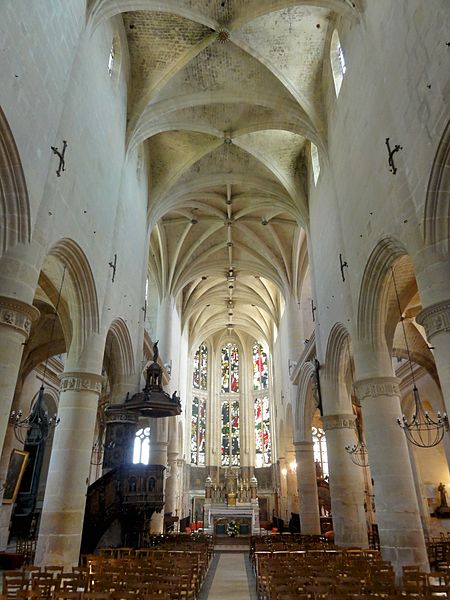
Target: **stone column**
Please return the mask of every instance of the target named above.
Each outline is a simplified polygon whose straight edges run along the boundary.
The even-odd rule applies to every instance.
[[[287,468],[287,494],[288,514],[289,520],[291,517],[291,513],[297,513],[299,512],[297,484],[296,469],[295,451],[290,449],[287,453],[287,459],[288,463]]]
[[[299,500],[301,534],[319,535],[321,531],[320,528],[320,521],[318,495],[316,473],[313,448],[313,442],[303,441],[294,443],[297,468],[297,483]]]
[[[23,350],[23,345],[29,335],[32,322],[38,318],[39,310],[31,305],[16,299],[3,296],[0,296],[0,335],[1,339],[0,348],[0,450],[3,446],[6,430],[8,423],[16,386]]]
[[[405,434],[395,420],[401,415],[400,392],[397,377],[374,377],[360,380],[355,383],[356,393],[361,403],[366,443],[370,459],[371,472],[374,480],[374,489],[377,519],[383,558],[392,562],[399,577],[403,566],[414,564],[425,571],[429,570],[427,555]]]
[[[169,476],[166,480],[165,497],[165,512],[174,516],[176,508],[176,496],[177,474],[177,465],[178,451],[172,451],[167,453],[167,463],[170,470]]]
[[[433,353],[438,373],[443,397],[447,414],[450,415],[450,299],[427,307],[419,313],[416,317],[417,322],[424,326],[429,343],[434,347]]]
[[[346,547],[355,546],[364,548],[368,547],[367,526],[364,507],[364,485],[362,468],[354,464],[345,449],[346,445],[353,445],[355,441],[355,416],[351,414],[326,415],[322,417],[326,439],[329,469],[329,479],[334,536],[336,545]]]
[[[161,418],[159,419],[150,419],[150,464],[162,465],[165,467],[167,466],[168,450],[168,418]],[[150,533],[153,534],[163,533],[165,507],[159,512],[154,512],[151,518],[150,525]],[[165,472],[163,485],[165,496],[166,479]]]
[[[51,564],[64,566],[66,571],[78,564],[85,507],[86,491],[89,477],[91,453],[96,422],[97,408],[103,377],[98,373],[75,372],[66,372],[61,375],[61,387],[58,411],[60,422],[55,432],[37,545],[35,563],[39,565]]]

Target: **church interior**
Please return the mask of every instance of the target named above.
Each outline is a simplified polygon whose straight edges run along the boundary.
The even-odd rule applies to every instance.
[[[130,598],[181,600],[407,597],[450,597],[450,272],[450,6],[447,0],[28,0],[4,0],[0,7],[0,559],[4,598]],[[86,587],[44,589],[44,569],[54,565],[88,578]],[[140,572],[141,588],[130,578],[114,587],[118,574]],[[20,571],[20,585],[7,583],[10,570]],[[103,573],[109,573],[108,594],[98,587]],[[162,564],[168,569],[158,587],[154,580]]]

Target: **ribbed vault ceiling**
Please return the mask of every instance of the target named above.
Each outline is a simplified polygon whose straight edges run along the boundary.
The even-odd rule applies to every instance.
[[[194,341],[219,332],[242,331],[271,343],[285,296],[298,294],[307,263],[304,229],[308,222],[306,155],[311,140],[326,154],[323,96],[324,63],[336,17],[351,18],[356,9],[353,2],[342,0],[92,0],[89,17],[94,25],[121,12],[129,45],[131,77],[128,102],[128,142],[130,150],[145,142],[149,159],[149,220],[151,231],[150,268],[162,295],[175,294],[182,305],[184,323]]]

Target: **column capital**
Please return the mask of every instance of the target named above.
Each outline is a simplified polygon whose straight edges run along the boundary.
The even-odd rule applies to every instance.
[[[389,377],[374,377],[357,381],[354,385],[357,396],[360,402],[369,398],[375,398],[382,396],[400,397],[400,391],[398,377],[387,376]]]
[[[354,429],[355,415],[353,413],[349,414],[323,415],[322,419],[324,431],[327,431],[337,429]]]
[[[17,299],[4,296],[0,296],[0,325],[2,325],[13,328],[21,333],[26,337],[29,335],[32,322],[38,319],[40,312],[36,307]]]
[[[416,316],[416,320],[419,324],[424,326],[426,331],[427,337],[430,340],[435,334],[443,332],[450,332],[450,300],[446,300],[432,305],[424,309]]]
[[[73,371],[62,373],[59,377],[61,383],[60,388],[60,392],[72,391],[83,392],[93,392],[100,395],[102,390],[102,385],[104,381],[104,377],[101,374]]]

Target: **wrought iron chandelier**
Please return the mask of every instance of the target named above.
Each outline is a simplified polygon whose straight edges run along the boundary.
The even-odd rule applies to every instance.
[[[46,377],[51,348],[61,296],[66,270],[66,266],[64,266],[56,304],[54,309],[53,318],[49,340],[47,344],[47,353],[42,380],[42,384],[37,395],[37,400],[33,403],[29,416],[23,417],[22,410],[12,412],[10,416],[10,422],[14,428],[14,434],[16,438],[21,444],[29,446],[37,446],[44,442],[59,423],[60,421],[56,414],[49,416],[48,411],[45,409],[44,396],[45,389],[44,384]]]
[[[369,467],[367,448],[363,438],[361,425],[360,421],[358,417],[356,417],[355,422],[355,427],[357,435],[357,443],[352,446],[348,445],[345,448],[347,452],[348,452],[353,463],[361,467]]]
[[[348,452],[353,463],[361,467],[369,467],[367,448],[365,444],[362,432],[361,421],[357,415],[355,421],[355,426],[357,437],[357,442],[353,446],[347,445],[344,449]],[[347,345],[351,377],[352,390],[354,386],[354,376],[350,350],[349,338],[347,336]]]
[[[427,411],[423,407],[415,380],[405,326],[393,267],[391,268],[393,283],[406,347],[413,385],[414,407],[414,411],[410,419],[403,414],[401,418],[397,418],[397,423],[403,430],[409,442],[419,447],[426,448],[434,447],[442,441],[444,434],[449,428],[448,418],[446,413],[442,414],[437,411],[437,419],[433,419]]]

